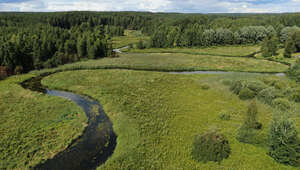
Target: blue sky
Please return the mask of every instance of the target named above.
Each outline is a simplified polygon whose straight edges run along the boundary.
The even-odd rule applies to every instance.
[[[0,11],[48,11],[140,11],[163,12],[172,12],[195,13],[269,13],[292,12],[300,12],[300,0],[0,0]]]

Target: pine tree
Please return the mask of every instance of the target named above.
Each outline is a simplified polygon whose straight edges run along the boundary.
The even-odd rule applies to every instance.
[[[81,57],[85,57],[87,54],[87,47],[86,38],[84,37],[80,38],[79,38],[77,42],[77,48],[78,56]]]

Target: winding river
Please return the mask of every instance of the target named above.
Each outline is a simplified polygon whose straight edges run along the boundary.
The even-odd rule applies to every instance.
[[[112,154],[116,146],[116,139],[117,137],[113,131],[112,124],[110,120],[103,110],[101,105],[95,100],[89,97],[79,95],[69,92],[53,90],[48,89],[41,84],[41,81],[46,75],[45,76],[35,77],[26,81],[21,84],[25,88],[34,91],[42,92],[52,96],[56,96],[64,98],[70,100],[74,102],[80,107],[81,107],[86,114],[88,118],[88,125],[81,136],[73,141],[71,145],[65,150],[56,155],[54,158],[47,160],[43,163],[36,166],[32,169],[40,170],[84,170],[95,169],[107,160]]]
[[[86,170],[95,169],[102,164],[112,155],[114,150],[116,146],[116,141],[117,137],[113,130],[112,123],[109,118],[105,113],[102,108],[101,104],[95,100],[89,97],[83,96],[69,92],[63,91],[53,90],[49,89],[41,84],[42,79],[51,74],[47,74],[32,78],[22,83],[21,84],[23,88],[44,93],[52,96],[56,96],[64,98],[70,100],[74,102],[80,107],[81,107],[86,114],[88,118],[88,124],[83,133],[80,137],[72,141],[71,145],[65,150],[56,155],[54,158],[47,160],[33,168],[37,170]],[[212,71],[194,71],[190,72],[167,72],[170,74],[227,74],[242,73],[240,72],[234,72]],[[267,73],[244,73],[247,74],[255,74],[270,75],[283,76],[286,74],[282,73],[273,74]]]

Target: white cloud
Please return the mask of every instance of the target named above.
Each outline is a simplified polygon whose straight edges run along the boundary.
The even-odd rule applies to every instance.
[[[279,0],[184,0],[186,1],[178,0],[5,0],[2,2],[0,1],[0,11],[140,11],[163,12],[183,12],[206,13],[239,13],[280,12],[300,12],[300,0],[285,0],[287,1]]]

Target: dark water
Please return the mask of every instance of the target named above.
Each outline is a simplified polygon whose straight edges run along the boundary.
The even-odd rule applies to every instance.
[[[98,166],[105,162],[112,154],[115,148],[116,144],[116,136],[113,130],[111,122],[108,117],[104,112],[101,105],[96,101],[90,98],[69,92],[60,91],[54,90],[50,90],[40,84],[43,77],[36,77],[22,83],[22,85],[24,88],[45,93],[52,96],[58,96],[70,100],[74,102],[83,109],[87,116],[89,120],[88,125],[84,131],[83,135],[77,139],[75,139],[72,143],[67,149],[62,152],[58,154],[52,159],[47,160],[43,163],[31,169],[52,170],[85,170],[94,169]]]

